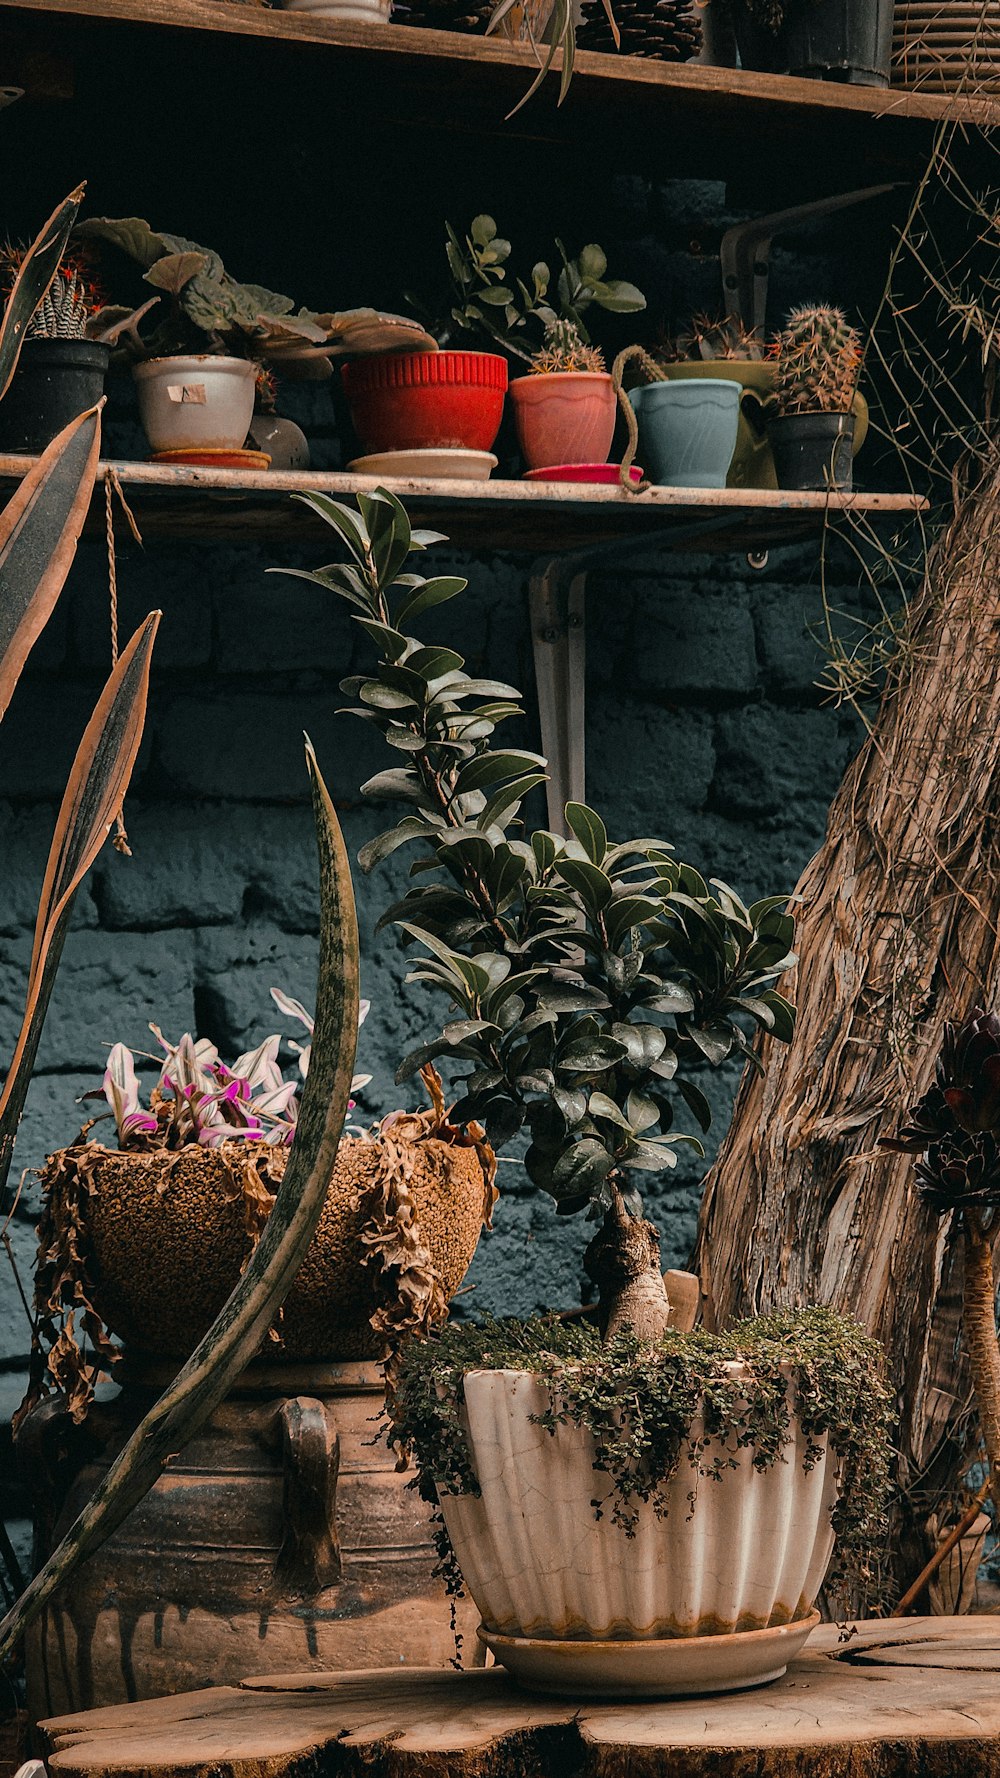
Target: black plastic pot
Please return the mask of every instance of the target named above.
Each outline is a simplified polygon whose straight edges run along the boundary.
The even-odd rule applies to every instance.
[[[850,491],[852,484],[854,414],[814,413],[769,418],[768,429],[779,487],[783,489],[824,490],[828,488]]]
[[[785,17],[775,32],[753,19],[746,0],[732,0],[732,11],[741,64],[746,69],[827,79],[854,84],[882,87],[888,86],[892,38],[894,0],[785,0]]]
[[[74,417],[94,406],[102,395],[110,354],[110,346],[87,340],[34,339],[24,342],[15,376],[5,397],[0,402],[0,452],[41,452]]]

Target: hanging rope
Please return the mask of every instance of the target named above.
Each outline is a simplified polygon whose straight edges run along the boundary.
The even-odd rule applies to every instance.
[[[135,541],[141,545],[142,539],[134,516],[124,495],[117,472],[112,465],[105,467],[105,500],[106,534],[109,581],[111,647],[111,671],[117,666],[119,655],[118,614],[118,599],[113,514],[113,494],[117,495]],[[116,830],[112,843],[117,852],[132,857],[124,821],[123,810],[119,809],[116,818]]]
[[[634,407],[622,387],[623,372],[628,362],[638,360],[649,381],[664,381],[668,380],[663,370],[640,345],[632,345],[624,349],[617,355],[612,368],[612,379],[619,405],[626,422],[628,433],[628,444],[619,469],[619,479],[622,487],[629,493],[641,493],[653,485],[644,477],[638,482],[633,481],[630,473],[638,446],[638,423]]]

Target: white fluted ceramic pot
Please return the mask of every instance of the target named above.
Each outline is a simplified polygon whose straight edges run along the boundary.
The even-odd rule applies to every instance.
[[[611,1496],[611,1479],[594,1468],[595,1444],[589,1430],[561,1423],[551,1433],[532,1419],[551,1405],[548,1386],[532,1373],[483,1369],[465,1377],[466,1430],[481,1496],[441,1495],[441,1511],[466,1585],[480,1611],[486,1635],[555,1645],[716,1638],[743,1640],[743,1632],[770,1632],[779,1640],[784,1627],[810,1629],[813,1605],[833,1551],[831,1512],[837,1497],[837,1462],[823,1438],[818,1459],[805,1468],[806,1436],[793,1416],[783,1458],[764,1471],[754,1469],[752,1450],[727,1444],[720,1480],[701,1476],[691,1511],[694,1472],[684,1458],[667,1490],[668,1512],[659,1518],[652,1503],[639,1504],[634,1537],[614,1522],[610,1504],[598,1519],[592,1502]],[[713,1690],[756,1681],[738,1675],[703,1688]],[[758,1677],[767,1678],[784,1669],[785,1654]],[[715,1451],[710,1443],[702,1453],[702,1468],[711,1463]],[[574,1690],[571,1680],[546,1689]],[[690,1433],[697,1439],[703,1430],[695,1420]],[[702,1689],[696,1673],[688,1689]]]

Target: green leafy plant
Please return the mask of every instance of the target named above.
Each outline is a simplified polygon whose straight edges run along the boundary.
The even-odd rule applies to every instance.
[[[771,344],[768,355],[776,363],[774,390],[767,406],[778,417],[809,413],[849,413],[852,409],[862,359],[860,335],[848,322],[844,312],[838,308],[806,305],[791,311],[783,328]]]
[[[758,1028],[785,1042],[793,1030],[793,1009],[772,984],[792,963],[793,924],[780,895],[746,906],[732,890],[676,860],[664,841],[642,838],[614,844],[597,812],[577,802],[566,807],[570,839],[548,831],[525,832],[523,800],[546,779],[546,761],[533,752],[491,744],[498,726],[522,712],[515,688],[466,673],[462,657],[448,646],[422,644],[409,630],[417,618],[463,591],[464,579],[409,573],[408,558],[437,537],[413,531],[401,503],[383,490],[359,498],[357,511],[320,494],[298,496],[333,528],[347,560],[301,575],[343,598],[375,650],[372,668],[342,684],[360,717],[380,730],[398,762],[367,781],[365,795],[406,805],[405,817],[362,848],[360,863],[366,872],[405,844],[417,843],[413,888],[382,917],[422,948],[408,979],[444,992],[455,1010],[438,1035],[402,1061],[397,1080],[442,1057],[464,1069],[456,1117],[480,1121],[495,1147],[529,1131],[525,1167],[563,1215],[583,1210],[605,1221],[588,1257],[610,1325],[624,1314],[625,1289],[642,1276],[640,1293],[655,1293],[651,1317],[666,1313],[655,1230],[642,1220],[637,1175],[673,1168],[679,1143],[702,1149],[697,1136],[674,1130],[674,1093],[704,1131],[710,1126],[710,1105],[692,1073],[740,1054],[762,1067],[749,1033]]]
[[[816,1462],[820,1441],[827,1436],[840,1464],[840,1493],[832,1514],[838,1545],[826,1586],[835,1595],[848,1587],[875,1605],[880,1591],[879,1555],[884,1545],[890,1450],[890,1404],[880,1349],[857,1325],[821,1308],[741,1322],[724,1334],[666,1332],[652,1351],[627,1332],[604,1344],[590,1325],[541,1319],[447,1326],[427,1342],[411,1342],[403,1354],[394,1399],[394,1437],[418,1457],[420,1493],[436,1507],[439,1489],[478,1496],[480,1492],[464,1423],[462,1379],[471,1370],[511,1368],[537,1375],[549,1384],[553,1405],[541,1423],[580,1426],[595,1440],[595,1471],[611,1485],[600,1507],[629,1535],[644,1501],[666,1517],[668,1486],[679,1472],[691,1474],[691,1493],[722,1474],[727,1461],[723,1446],[752,1447],[755,1469],[764,1472],[780,1462],[794,1413],[805,1431],[804,1466]],[[438,1546],[450,1587],[457,1591],[461,1582],[441,1519],[437,1520]],[[691,1428],[703,1408],[705,1439]]]
[[[1000,1201],[1000,1018],[977,1007],[962,1024],[947,1024],[934,1082],[910,1113],[910,1120],[897,1137],[882,1139],[882,1146],[919,1157],[915,1169],[916,1188],[938,1216],[960,1215],[965,1239],[963,1325],[988,1461],[991,1492],[996,1513],[1000,1516],[1000,1350],[997,1339],[996,1294],[992,1255],[992,1231]]]
[[[560,322],[571,325],[581,346],[590,344],[583,316],[594,305],[613,313],[634,313],[646,308],[645,296],[633,285],[622,280],[607,280],[607,257],[599,246],[589,243],[571,261],[561,241],[555,241],[562,265],[553,287],[550,265],[540,261],[532,267],[529,281],[513,275],[510,265],[512,244],[498,235],[496,221],[486,214],[475,217],[464,239],[447,223],[447,257],[452,286],[451,320],[460,332],[477,334],[530,365],[539,346],[531,347],[532,331],[543,346],[548,332]]]

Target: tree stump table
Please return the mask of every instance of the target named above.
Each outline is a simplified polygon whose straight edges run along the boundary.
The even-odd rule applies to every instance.
[[[850,1627],[847,1641],[835,1625],[821,1626],[782,1679],[757,1690],[692,1700],[592,1704],[534,1696],[515,1687],[502,1670],[393,1669],[335,1674],[326,1679],[285,1676],[56,1718],[42,1725],[50,1771],[65,1778],[268,1778],[383,1778],[918,1778],[1000,1778],[1000,1619],[929,1618],[864,1622]]]

